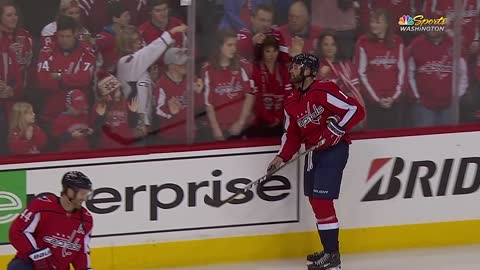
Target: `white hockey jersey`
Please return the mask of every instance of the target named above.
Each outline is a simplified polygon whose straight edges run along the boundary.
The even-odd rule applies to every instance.
[[[165,31],[161,36],[145,47],[132,54],[121,57],[117,65],[117,77],[121,83],[125,97],[137,97],[138,105],[138,113],[144,115],[144,123],[149,126],[151,123],[153,101],[152,96],[154,86],[149,74],[148,69],[151,65],[155,63],[160,56],[164,53],[173,40],[168,31]]]

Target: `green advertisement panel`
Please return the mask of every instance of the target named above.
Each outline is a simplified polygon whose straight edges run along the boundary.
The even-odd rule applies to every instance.
[[[27,201],[26,188],[26,171],[10,171],[6,172],[0,172],[0,243],[9,243],[8,234],[11,223],[21,212],[26,205]]]

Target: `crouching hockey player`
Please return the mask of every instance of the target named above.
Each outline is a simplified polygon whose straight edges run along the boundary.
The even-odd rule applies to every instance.
[[[269,165],[268,171],[279,167],[283,162],[287,162],[299,149],[303,142],[308,150],[323,140],[324,144],[308,154],[306,158],[304,172],[304,193],[308,198],[316,218],[318,231],[324,250],[307,256],[308,270],[320,270],[341,269],[341,263],[339,249],[339,225],[334,206],[333,200],[338,199],[343,172],[348,160],[350,139],[346,131],[360,122],[365,116],[365,111],[358,101],[342,92],[334,82],[328,81],[318,81],[314,80],[319,68],[319,61],[316,56],[308,54],[300,54],[293,58],[290,70],[291,82],[295,85],[295,89],[285,101],[285,130],[282,140],[282,145],[278,154]]]
[[[12,224],[9,232],[10,242],[17,251],[15,258],[8,265],[8,270],[69,270],[71,263],[75,270],[91,270],[89,245],[93,223],[92,216],[82,205],[87,199],[92,191],[92,184],[89,178],[80,172],[70,171],[63,176],[61,198],[53,194],[36,197],[16,219]]]

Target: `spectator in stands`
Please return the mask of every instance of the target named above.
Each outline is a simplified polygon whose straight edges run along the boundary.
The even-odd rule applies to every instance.
[[[262,45],[266,37],[273,36],[278,42],[281,55],[281,59],[288,63],[289,60],[288,49],[282,36],[279,31],[272,28],[274,14],[272,6],[262,5],[258,5],[255,10],[251,18],[251,27],[247,28],[243,28],[239,31],[238,38],[238,48],[240,56],[251,61],[257,61],[261,60],[262,52]]]
[[[89,125],[88,107],[89,108],[86,97],[83,91],[78,89],[68,91],[66,98],[66,111],[58,115],[54,122],[52,134],[58,147],[58,151],[64,152],[87,151],[90,147],[90,138],[93,133],[93,129]]]
[[[138,115],[137,113],[138,105],[136,97],[128,101],[124,96],[121,87],[121,82],[111,74],[104,72],[100,72],[98,79],[98,99],[94,107],[93,115],[95,148],[111,149],[118,148],[123,148],[135,145],[136,126],[138,121]]]
[[[453,99],[454,91],[452,91],[453,63],[453,56],[451,52],[453,47],[453,39],[444,32],[433,32],[433,31],[417,37],[413,40],[409,48],[408,71],[408,77],[413,96],[416,101],[414,113],[414,118],[415,126],[419,127],[428,126],[457,124],[458,120],[455,116]],[[468,84],[467,71],[466,62],[462,56],[459,63],[459,69],[456,71],[459,76],[459,84],[458,89],[454,89],[460,97],[464,95]]]
[[[33,49],[32,38],[29,32],[20,26],[18,10],[14,3],[10,0],[4,0],[0,2],[0,15],[1,19],[0,28],[0,33],[1,51],[5,52],[8,51],[12,51],[15,56],[16,63],[19,68],[18,72],[21,74],[21,81],[18,82],[22,89],[22,90],[26,87],[25,83],[27,75],[27,71],[31,63],[33,54]],[[8,69],[13,72],[15,69]]]
[[[352,59],[355,45],[357,23],[356,25],[356,17],[354,5],[352,0],[316,0],[311,2],[312,8],[312,23],[324,29],[336,30],[335,36],[339,46],[336,52],[344,58]]]
[[[250,23],[251,19],[250,18],[254,11],[258,5],[266,5],[271,4],[271,0],[223,0],[224,8],[224,14],[223,18],[220,23],[220,29],[231,29],[235,31],[238,31],[243,28],[247,28]]]
[[[116,70],[116,66],[119,58],[116,48],[115,40],[115,36],[126,26],[130,24],[130,14],[127,8],[119,1],[111,1],[108,6],[107,11],[112,24],[104,28],[103,31],[96,36],[97,65],[102,70],[115,75]]]
[[[66,16],[60,16],[58,20],[58,30],[54,42],[51,44],[42,48],[39,56],[36,75],[38,83],[39,91],[41,91],[44,100],[42,116],[48,123],[66,108],[64,107],[66,94],[69,90],[75,89],[79,89],[88,95],[92,94],[88,90],[93,80],[93,73],[95,66],[96,60],[89,47],[77,39],[78,24],[73,18]]]
[[[395,23],[399,20],[400,16],[407,15],[413,16],[422,14],[423,8],[422,4],[422,0],[394,0],[396,1],[388,0],[364,0],[362,1],[357,1],[359,5],[359,22],[361,31],[365,33],[369,31],[370,14],[376,9],[382,8],[388,10],[391,14],[392,18]],[[401,34],[399,26],[396,30],[396,34]]]
[[[107,16],[108,12],[108,4],[115,2],[119,2],[128,9],[131,17],[131,24],[138,27],[140,24],[144,23],[145,19],[148,15],[146,4],[148,0],[78,0],[80,5],[82,21],[85,27],[93,33],[97,34],[101,32],[103,28],[111,23],[109,16]]]
[[[140,32],[145,42],[149,44],[153,41],[158,38],[166,31],[180,25],[184,24],[181,20],[175,17],[170,16],[169,13],[170,13],[169,0],[148,0],[148,9],[151,15],[150,20],[146,22],[139,26]],[[185,33],[179,32],[173,35],[174,43],[169,46],[182,47],[186,47],[186,38]]]
[[[296,0],[272,0],[272,5],[275,9],[275,13],[274,24],[277,25],[283,25],[287,23],[288,21],[288,12],[290,5]]]
[[[391,17],[387,10],[383,9],[376,9],[371,16],[369,33],[362,35],[356,43],[355,62],[358,67],[358,72],[366,101],[367,114],[369,119],[367,124],[369,129],[397,128],[401,126],[401,107],[400,98],[404,89],[405,72],[404,45],[400,37],[394,33]]]
[[[341,50],[341,43],[338,41],[337,32],[330,30],[326,30],[319,36],[319,46],[317,54],[320,60],[320,64],[319,71],[317,75],[317,79],[324,80],[331,80],[338,84],[340,88],[346,94],[353,97],[360,102],[360,104],[365,108],[365,103],[360,90],[360,84],[357,70],[353,63],[348,59],[344,58],[343,59],[339,53]],[[363,128],[366,121],[362,121],[355,129]]]
[[[167,68],[165,72],[157,82],[154,91],[154,97],[155,113],[158,119],[158,144],[176,144],[185,143],[187,126],[186,127],[188,101],[186,76],[187,72],[187,54],[186,49],[176,48],[171,48],[166,51],[164,59],[164,64]],[[195,93],[201,93],[203,89],[203,83],[200,78],[194,83],[194,89]],[[201,106],[201,98],[195,98],[195,111],[199,110]]]
[[[77,28],[78,26],[77,32],[79,36],[79,39],[85,42],[92,44],[94,43],[92,36],[88,30],[80,24],[80,12],[81,12],[78,0],[61,0],[59,10],[59,16],[68,16],[74,19],[77,23]],[[57,21],[54,21],[44,27],[41,32],[41,47],[48,45],[55,39],[55,35],[57,31]]]
[[[159,37],[145,47],[143,45],[141,35],[137,28],[133,26],[128,26],[117,35],[117,49],[121,56],[117,66],[117,77],[121,83],[124,94],[128,99],[132,99],[133,97],[137,97],[139,118],[137,128],[143,136],[147,136],[152,120],[152,105],[153,103],[152,94],[154,82],[151,77],[150,72],[153,65],[173,42],[173,36],[178,33],[184,33],[188,27],[181,25],[166,31]]]
[[[252,80],[250,79],[251,67],[247,61],[240,58],[237,52],[237,37],[235,32],[227,29],[219,32],[216,42],[216,51],[212,56],[211,60],[203,66],[202,71],[203,80],[205,83],[205,102],[209,123],[214,140],[223,140],[237,138],[250,123],[250,118],[254,104],[255,98],[255,87]]]
[[[477,0],[461,0],[461,9],[460,13],[462,17],[462,40],[464,52],[466,52],[471,49],[477,50],[479,46],[478,39],[479,41],[478,28],[478,11],[480,7]],[[455,0],[425,0],[424,5],[426,16],[430,18],[434,17],[447,16],[448,33],[455,39],[453,31],[453,23],[455,19]]]
[[[45,134],[35,123],[35,114],[31,104],[23,102],[18,102],[13,105],[11,115],[8,144],[10,153],[15,155],[20,154],[36,154],[42,152],[42,148],[46,145],[47,139]]]
[[[31,62],[32,54],[32,40],[30,34],[25,30],[19,26],[19,17],[17,13],[17,9],[13,2],[8,0],[4,0],[0,2],[0,50],[2,57],[0,68],[0,154],[5,153],[7,149],[6,145],[8,132],[9,113],[14,102],[22,100],[26,84],[27,70]]]
[[[253,69],[252,78],[257,88],[255,104],[255,120],[253,126],[246,132],[248,137],[268,137],[281,136],[283,133],[283,122],[284,118],[283,105],[284,99],[292,90],[288,68],[285,63],[279,61],[280,44],[273,36],[267,36],[262,45],[262,55],[261,62],[254,64]]]
[[[290,48],[294,44],[299,43],[303,43],[303,53],[315,53],[316,49],[317,49],[318,37],[321,31],[320,27],[316,25],[312,25],[307,5],[302,0],[297,0],[290,6],[288,18],[288,23],[284,25],[279,28],[280,32],[284,38],[286,45]]]

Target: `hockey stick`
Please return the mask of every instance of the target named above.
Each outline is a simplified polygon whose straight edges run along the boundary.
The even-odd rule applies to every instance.
[[[280,166],[267,173],[267,174],[250,183],[243,188],[240,192],[233,194],[225,200],[211,200],[209,197],[205,196],[204,200],[206,204],[208,199],[208,204],[218,208],[232,201],[240,195],[244,194],[260,183],[266,180],[279,171],[290,164],[294,162],[313,151],[325,143],[325,139],[321,139],[316,145],[305,151],[301,153],[296,157],[292,159]]]

